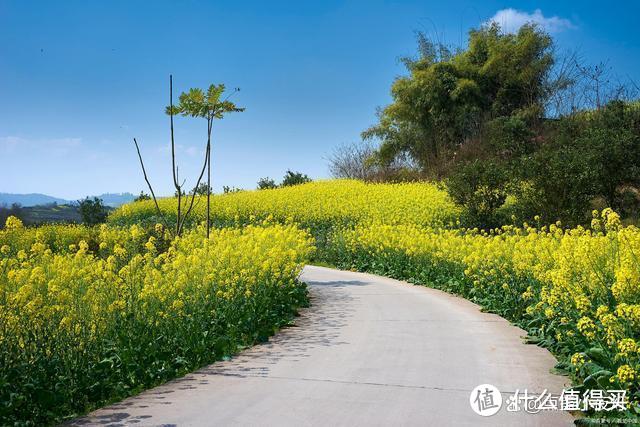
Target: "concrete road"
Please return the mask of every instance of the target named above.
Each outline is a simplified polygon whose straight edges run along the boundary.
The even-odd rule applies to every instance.
[[[256,425],[283,426],[354,426],[393,425],[446,426],[480,425],[495,426],[539,426],[572,425],[572,417],[567,413],[550,411],[533,414],[506,411],[506,398],[517,389],[538,393],[546,389],[558,394],[565,384],[566,378],[549,373],[556,361],[545,349],[521,343],[524,332],[495,315],[483,313],[472,303],[442,292],[377,276],[308,266],[301,278],[310,285],[312,307],[303,311],[295,327],[284,329],[268,342],[246,350],[229,361],[220,362],[75,421],[73,425],[200,426]],[[469,398],[473,388],[484,383],[492,384],[502,392],[505,403],[498,413],[489,417],[480,416],[471,409]]]

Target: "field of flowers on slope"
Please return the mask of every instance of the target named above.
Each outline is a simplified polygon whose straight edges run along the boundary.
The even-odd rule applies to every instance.
[[[214,198],[216,218],[247,223],[269,215],[281,220],[295,221],[324,240],[318,247],[317,259],[330,262],[341,267],[378,273],[438,288],[461,295],[514,322],[529,332],[529,341],[549,348],[559,359],[559,368],[569,373],[581,388],[627,389],[633,403],[629,415],[637,412],[640,395],[640,230],[633,226],[623,227],[613,211],[595,212],[591,228],[562,229],[561,225],[512,227],[508,226],[488,232],[454,227],[460,211],[449,200],[445,192],[430,184],[363,184],[351,180],[309,184],[291,188],[234,194]],[[147,202],[142,206],[134,204],[119,211],[111,220],[124,222],[129,214],[139,221],[142,210],[153,215],[152,205]],[[167,206],[176,202],[162,201]]]
[[[305,286],[297,281],[298,272],[314,248],[310,236],[293,225],[275,225],[259,224],[239,229],[214,230],[210,240],[204,239],[204,229],[194,229],[181,238],[171,240],[161,225],[144,229],[136,225],[124,228],[68,226],[23,227],[17,219],[9,217],[6,230],[0,231],[0,425],[47,425],[176,377],[234,352],[240,347],[265,338],[290,319],[298,307],[306,303]]]
[[[317,258],[343,267],[378,273],[453,292],[474,301],[528,330],[530,341],[549,348],[582,389],[627,389],[633,403],[627,416],[638,412],[640,356],[640,229],[621,226],[618,216],[609,210],[596,214],[591,228],[562,229],[559,225],[517,228],[508,226],[489,232],[455,228],[460,211],[437,186],[429,184],[363,184],[355,181],[317,182],[283,189],[239,193],[213,197],[214,225],[232,227],[215,232],[210,242],[202,238],[202,230],[196,230],[174,243],[158,225],[153,201],[126,205],[112,215],[110,225],[96,228],[52,226],[4,231],[0,236],[0,284],[3,290],[2,357],[0,384],[3,416],[13,420],[20,411],[54,408],[54,414],[40,414],[42,420],[77,411],[153,384],[203,364],[211,350],[218,356],[273,329],[299,305],[304,296],[294,277],[313,247],[306,230],[317,238]],[[94,338],[94,318],[107,323],[101,339]],[[35,379],[16,392],[15,379],[26,375]],[[169,215],[176,200],[160,200],[163,210]],[[197,221],[204,217],[203,199],[197,207]],[[247,324],[248,319],[264,319],[262,324]],[[143,346],[134,347],[138,336],[143,336]],[[54,394],[46,384],[54,377]],[[273,312],[280,303],[287,313]],[[74,369],[90,375],[75,377]],[[254,277],[260,285],[248,288]],[[152,331],[148,340],[141,331]],[[155,303],[141,305],[148,298]]]
[[[447,193],[434,184],[414,183],[386,184],[367,184],[353,179],[316,182],[272,190],[248,191],[220,195],[212,197],[212,222],[218,226],[252,223],[269,217],[278,222],[294,222],[320,236],[335,226],[380,221],[390,224],[413,224],[436,227],[453,225],[460,215],[460,210],[450,199]],[[108,217],[111,224],[126,225],[159,222],[153,201],[148,200],[123,206]],[[159,205],[165,214],[172,222],[175,217],[177,198],[159,199]],[[194,210],[196,223],[205,219],[206,197],[196,199]]]

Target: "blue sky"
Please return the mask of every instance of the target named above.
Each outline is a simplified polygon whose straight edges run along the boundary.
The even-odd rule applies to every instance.
[[[320,1],[316,2],[128,1],[0,1],[0,192],[40,192],[64,198],[77,198],[90,194],[146,190],[131,139],[137,136],[158,193],[171,194],[168,119],[162,112],[168,101],[168,74],[173,73],[175,94],[191,87],[204,87],[213,82],[243,89],[233,99],[247,110],[214,124],[213,174],[214,188],[219,191],[223,185],[252,188],[261,176],[280,178],[288,168],[304,172],[315,178],[328,177],[326,158],[335,146],[359,140],[360,132],[375,122],[375,107],[388,104],[390,82],[404,71],[396,58],[415,52],[414,31],[419,30],[455,46],[465,42],[467,30],[495,17],[511,27],[527,19],[535,19],[552,32],[560,49],[578,48],[587,61],[607,60],[619,76],[640,81],[640,31],[636,20],[640,13],[640,2],[475,1]],[[207,122],[179,117],[175,122],[181,176],[192,179],[201,160]]]

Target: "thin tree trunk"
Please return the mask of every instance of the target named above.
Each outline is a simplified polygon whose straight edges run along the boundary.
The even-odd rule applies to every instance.
[[[183,216],[182,222],[179,225],[179,231],[181,232],[184,224],[193,207],[196,194],[195,188],[197,189],[203,177],[207,167],[208,159],[207,155],[205,155],[205,160],[204,164],[197,181],[194,187],[194,191],[192,193],[190,202],[186,202],[190,204]],[[208,143],[206,148],[205,153],[208,153],[210,149],[210,144]]]
[[[206,222],[207,220],[206,228],[206,232],[207,240],[210,236],[210,204],[211,182],[211,147],[210,143],[211,139],[211,132],[212,128],[213,118],[210,118],[208,124],[208,131],[207,152],[206,154],[207,158],[207,173],[208,177],[207,182],[207,197]]]
[[[176,235],[179,236],[181,231],[181,225],[180,227],[181,217],[181,206],[182,192],[181,187],[178,181],[178,174],[176,165],[175,160],[175,153],[174,130],[173,110],[172,95],[172,75],[170,75],[170,130],[171,144],[172,166],[172,170],[174,185],[177,191],[177,210],[176,231]]]

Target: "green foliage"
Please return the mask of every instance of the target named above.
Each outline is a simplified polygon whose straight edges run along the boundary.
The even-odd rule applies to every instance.
[[[363,132],[364,139],[380,139],[380,146],[374,157],[383,164],[389,164],[400,156],[409,155],[427,177],[445,178],[452,198],[466,208],[468,225],[491,227],[512,219],[518,222],[530,220],[538,214],[544,222],[560,221],[569,225],[587,223],[592,208],[612,207],[627,217],[636,217],[640,211],[640,111],[638,102],[612,101],[604,107],[588,111],[573,111],[568,115],[550,119],[545,109],[553,102],[562,102],[563,92],[576,83],[569,74],[550,75],[554,60],[552,38],[534,25],[525,25],[515,34],[502,33],[497,24],[470,31],[467,48],[455,52],[432,43],[423,34],[418,35],[419,58],[404,60],[410,75],[396,79],[391,88],[393,103],[380,111],[378,124]],[[598,79],[601,75],[584,75],[584,67],[576,63],[575,68],[586,78]]]
[[[151,196],[143,191],[141,191],[139,195],[135,197],[134,202],[137,202],[147,200],[151,200]]]
[[[597,199],[602,199],[602,205],[624,211],[623,214],[632,215],[640,204],[637,194],[640,183],[640,113],[629,104],[615,101],[597,111],[575,114],[550,124],[546,143],[531,156],[522,158],[521,165],[522,179],[530,183],[534,191],[524,194],[517,194],[524,211],[529,211],[529,216],[538,213],[548,222],[559,219],[568,224],[584,223],[590,220],[589,213]]]
[[[182,93],[179,97],[179,104],[174,106],[172,111],[171,106],[166,107],[166,113],[169,114],[179,115],[212,119],[222,119],[226,113],[233,112],[242,112],[246,109],[237,107],[233,102],[229,101],[228,97],[224,99],[221,98],[225,90],[225,84],[211,84],[206,92],[198,88],[192,88],[187,92]],[[234,92],[240,91],[237,87]]]
[[[231,186],[225,186],[227,185],[223,186],[223,194],[229,194],[238,193],[243,191],[243,189]]]
[[[102,200],[96,197],[92,199],[88,197],[78,201],[79,212],[82,218],[82,222],[87,225],[95,225],[106,222],[108,211],[103,204]]]
[[[501,164],[491,161],[476,160],[458,168],[447,180],[447,186],[449,193],[455,202],[466,207],[464,222],[470,225],[476,225],[486,228],[496,227],[502,224],[504,220],[497,211],[505,202],[508,196],[507,185],[509,178],[509,171]]]
[[[268,177],[262,178],[258,181],[257,186],[258,190],[270,189],[274,189],[280,187],[284,187],[298,185],[308,183],[312,181],[307,175],[299,172],[294,172],[288,169],[280,185],[276,184],[275,180]]]
[[[419,37],[420,57],[414,60],[404,60],[411,75],[396,79],[390,90],[394,101],[380,112],[378,124],[363,132],[363,139],[380,139],[381,144],[378,154],[383,162],[389,163],[402,154],[408,154],[427,172],[434,176],[441,176],[451,162],[456,162],[461,145],[477,140],[484,128],[484,124],[493,119],[517,114],[523,117],[538,117],[542,112],[546,94],[545,83],[553,62],[551,38],[536,26],[526,24],[515,34],[503,34],[497,25],[470,31],[468,47],[453,54],[443,47],[432,44],[424,36]]]
[[[281,187],[285,187],[290,186],[304,184],[312,181],[307,175],[300,172],[294,172],[290,170],[287,170],[285,175],[282,180]]]
[[[483,147],[483,154],[488,157],[494,157],[501,160],[509,160],[530,154],[538,147],[535,141],[535,133],[530,125],[522,115],[499,117],[491,121],[486,124],[485,139],[485,147]]]
[[[260,178],[260,179],[257,184],[257,189],[260,190],[269,189],[273,189],[278,187],[274,180],[268,177],[263,177],[265,178]]]
[[[545,224],[561,220],[566,225],[584,224],[590,222],[590,213],[593,208],[611,207],[629,217],[636,216],[640,205],[638,190],[640,182],[640,113],[631,104],[615,101],[597,111],[582,112],[555,120],[548,120],[534,131],[521,117],[515,116],[498,118],[487,124],[485,149],[477,155],[485,159],[466,162],[452,170],[447,181],[448,190],[456,202],[466,207],[470,225],[490,227],[507,222],[513,216],[517,222],[528,221],[537,215]]]
[[[181,233],[182,225],[189,214],[196,194],[207,195],[206,236],[210,235],[210,196],[212,191],[211,182],[211,137],[214,120],[223,118],[227,113],[244,111],[228,99],[241,89],[237,88],[223,99],[222,96],[225,90],[225,84],[211,84],[206,92],[198,88],[192,88],[187,92],[181,93],[178,105],[169,105],[166,109],[166,113],[171,116],[171,135],[173,170],[173,180],[177,195],[181,195],[181,185],[178,178],[178,170],[175,164],[174,142],[173,135],[173,115],[178,115],[203,118],[207,119],[207,140],[204,163],[195,187],[191,194],[191,202],[185,209],[184,217],[180,219],[180,211],[182,207],[178,205],[178,216],[177,235]],[[206,184],[200,184],[206,169],[207,175]],[[172,78],[170,82],[172,91]]]
[[[206,183],[200,183],[191,193],[192,195],[194,191],[196,195],[203,196],[209,194],[213,192],[212,188]]]

